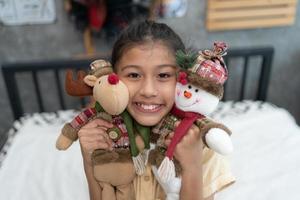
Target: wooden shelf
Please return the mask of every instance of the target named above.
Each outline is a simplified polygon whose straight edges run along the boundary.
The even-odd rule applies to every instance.
[[[290,25],[294,24],[296,13],[297,4],[297,0],[208,0],[207,7],[207,11],[206,26],[207,30],[212,31],[242,29],[258,28]]]

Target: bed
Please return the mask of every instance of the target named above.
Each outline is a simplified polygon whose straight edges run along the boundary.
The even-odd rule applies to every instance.
[[[12,63],[3,65],[2,70],[8,90],[11,106],[15,120],[12,124],[12,128],[7,133],[7,139],[0,152],[0,199],[11,200],[21,199],[26,200],[38,199],[51,200],[55,199],[72,200],[76,199],[81,200],[88,199],[88,190],[83,168],[79,145],[77,141],[68,151],[60,152],[55,149],[55,141],[64,123],[75,116],[81,105],[85,103],[86,99],[81,99],[78,104],[67,105],[66,99],[62,85],[65,68],[72,68],[76,70],[87,66],[92,60],[61,60],[59,61],[51,61],[24,63]],[[274,51],[272,47],[236,49],[230,51],[226,58],[228,64],[229,72],[241,72],[233,76],[240,80],[229,80],[226,85],[224,101],[220,103],[218,109],[210,117],[227,125],[233,132],[232,138],[235,149],[233,153],[229,158],[232,164],[232,170],[237,179],[235,184],[219,192],[216,196],[215,200],[230,200],[234,199],[247,200],[281,200],[285,199],[294,200],[300,199],[300,194],[297,190],[300,184],[300,145],[300,129],[291,115],[284,109],[267,102],[266,97],[272,63],[272,59]],[[22,107],[28,100],[23,100],[18,84],[17,73],[31,73],[33,82],[32,90],[36,98],[37,111],[31,113]],[[52,106],[48,109],[42,87],[39,83],[39,75],[45,71],[52,71],[55,85],[51,85],[57,95],[58,107]],[[259,72],[255,80],[252,70]]]

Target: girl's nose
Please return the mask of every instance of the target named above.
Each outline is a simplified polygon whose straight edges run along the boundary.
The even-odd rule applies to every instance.
[[[190,98],[192,97],[192,93],[188,92],[189,91],[184,91],[184,96],[189,99]]]
[[[151,79],[145,79],[143,83],[142,82],[140,91],[141,95],[145,96],[146,97],[150,97],[157,96],[158,92],[158,90],[156,86],[155,81]]]

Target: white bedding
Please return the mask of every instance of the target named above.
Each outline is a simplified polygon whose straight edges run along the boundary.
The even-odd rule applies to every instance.
[[[219,193],[216,197],[217,200],[296,200],[300,200],[300,193],[299,189],[300,183],[300,129],[297,125],[294,119],[286,110],[275,107],[269,104],[260,105],[259,102],[246,102],[235,104],[236,108],[230,111],[231,113],[221,119],[221,115],[215,116],[218,118],[234,131],[232,138],[235,149],[231,156],[232,166],[232,170],[236,177],[236,183]],[[245,113],[242,112],[248,107],[250,109]],[[226,113],[230,113],[227,109]]]
[[[50,116],[48,115],[44,118],[53,119],[50,126],[39,114],[23,120],[23,125],[17,124],[15,126],[20,129],[13,139],[12,143],[8,150],[6,157],[0,170],[0,199],[7,200],[84,200],[89,198],[87,184],[85,179],[80,150],[78,142],[74,143],[67,151],[61,152],[55,149],[55,142],[62,126],[64,120],[56,120],[54,114]],[[65,112],[60,114],[60,118],[70,119],[75,114],[72,112]]]
[[[291,115],[286,111],[266,103],[246,101],[234,104],[230,102],[222,103],[219,110],[211,117],[226,124],[233,132],[232,138],[235,149],[233,154],[229,157],[232,162],[232,170],[236,177],[236,183],[220,192],[216,196],[216,200],[286,200],[300,200],[300,194],[299,188],[300,184],[300,129]],[[55,149],[55,142],[63,123],[70,120],[76,114],[71,111],[64,111],[56,114],[37,114],[23,119],[21,123],[16,122],[14,126],[17,131],[10,130],[10,139],[0,154],[0,200],[33,200],[37,199],[50,200],[83,200],[88,199],[88,190],[83,169],[79,146],[77,141],[68,151],[60,152]]]

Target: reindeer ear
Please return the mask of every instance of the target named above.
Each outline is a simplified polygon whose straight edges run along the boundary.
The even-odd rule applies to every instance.
[[[84,82],[88,85],[92,87],[94,87],[95,83],[97,79],[97,77],[93,75],[86,75],[83,80],[84,80]]]

